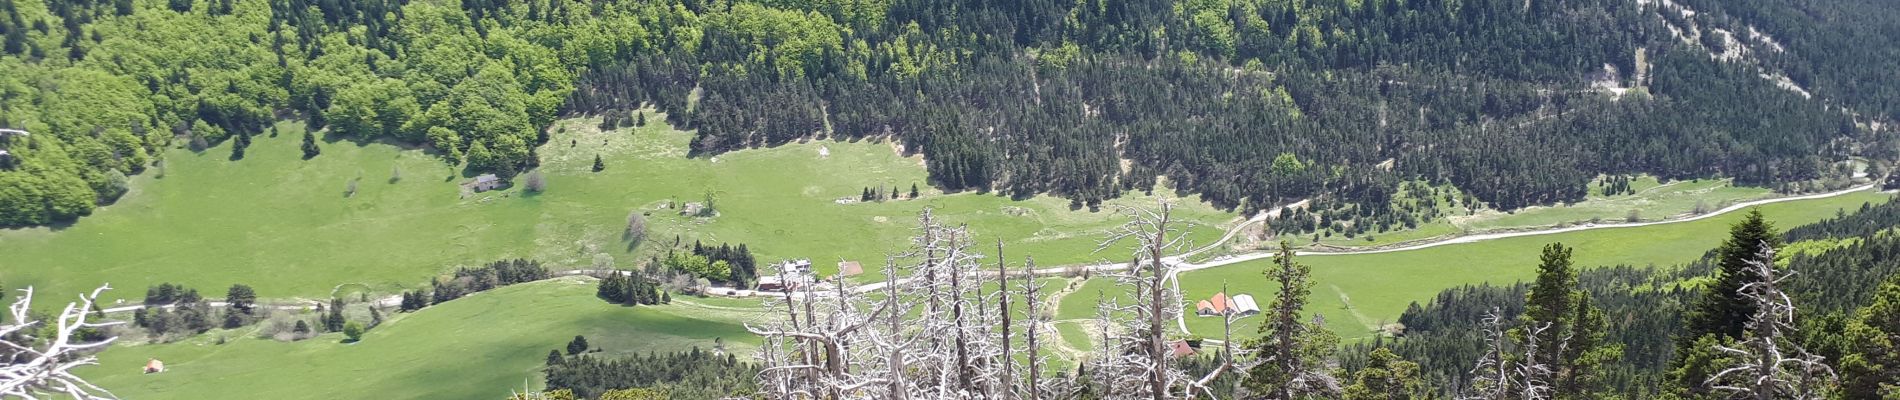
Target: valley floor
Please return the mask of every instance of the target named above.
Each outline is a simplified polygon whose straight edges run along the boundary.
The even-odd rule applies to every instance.
[[[231,162],[220,147],[197,153],[179,149],[166,153],[165,166],[135,179],[131,195],[70,226],[0,231],[0,281],[11,287],[34,285],[43,293],[75,292],[110,280],[113,311],[130,310],[147,284],[179,283],[221,296],[223,287],[244,283],[287,308],[330,297],[383,299],[453,269],[505,258],[536,258],[556,271],[628,268],[693,242],[747,244],[763,263],[807,257],[827,276],[839,261],[862,261],[867,267],[906,244],[917,214],[927,206],[946,219],[971,226],[978,244],[1006,240],[1013,263],[1030,254],[1043,266],[1119,264],[1121,248],[1096,251],[1097,242],[1123,219],[1109,210],[1070,209],[1066,200],[1044,197],[1017,200],[985,193],[941,193],[927,187],[920,157],[897,154],[888,143],[819,141],[695,158],[684,157],[689,133],[655,125],[602,132],[591,119],[562,120],[541,152],[548,189],[540,194],[513,188],[476,194],[461,187],[469,178],[425,152],[380,143],[326,142],[322,156],[302,161],[294,134],[258,138],[245,159]],[[239,388],[258,398],[485,398],[539,386],[538,372],[547,352],[580,333],[611,354],[709,348],[717,337],[742,356],[757,344],[741,324],[761,317],[762,299],[682,298],[668,306],[626,308],[595,299],[591,278],[567,276],[485,292],[411,313],[394,314],[357,344],[342,344],[336,333],[294,343],[258,338],[252,328],[212,332],[170,344],[123,343],[102,354],[103,365],[86,369],[88,377],[128,398],[208,398]],[[1483,210],[1365,239],[1322,240],[1299,257],[1314,268],[1313,310],[1347,341],[1378,336],[1411,304],[1448,287],[1529,279],[1541,244],[1559,241],[1578,247],[1577,265],[1643,264],[1666,265],[1690,261],[1714,245],[1745,206],[1754,205],[1782,227],[1812,222],[1889,197],[1866,190],[1777,199],[1765,190],[1729,186],[1722,180],[1662,183],[1642,177],[1634,195],[1593,195],[1582,203],[1505,213]],[[1242,218],[1164,189],[1112,201],[1109,206],[1137,206],[1172,200],[1195,248],[1177,282],[1190,304],[1220,290],[1269,299],[1263,248],[1271,244],[1250,230],[1271,213]],[[1114,284],[1104,279],[1049,279],[1057,353],[1076,357],[1094,348],[1094,303]],[[1184,335],[1218,337],[1220,321],[1186,313],[1178,327]],[[644,213],[650,228],[646,241],[632,244],[622,236],[628,213]],[[905,191],[918,182],[919,197],[857,202],[864,189]],[[711,201],[718,211],[715,217],[682,216],[674,205]],[[1640,208],[1644,223],[1581,223],[1627,213]],[[137,369],[153,357],[168,362],[169,372],[144,376]],[[1233,331],[1253,337],[1259,318],[1247,318]],[[855,280],[873,287],[882,277],[869,270]],[[1689,217],[1686,212],[1709,204],[1725,209]],[[301,125],[286,122],[279,130],[301,133]],[[606,169],[591,170],[597,155]]]

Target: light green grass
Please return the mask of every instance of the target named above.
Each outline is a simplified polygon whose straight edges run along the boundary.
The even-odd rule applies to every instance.
[[[1632,180],[1631,187],[1637,193],[1603,197],[1599,188],[1593,184],[1585,200],[1571,204],[1530,207],[1510,213],[1487,209],[1471,216],[1460,216],[1452,218],[1454,224],[1468,230],[1489,230],[1549,226],[1561,224],[1587,223],[1593,220],[1624,222],[1632,210],[1638,210],[1639,218],[1644,221],[1652,221],[1689,215],[1699,202],[1710,210],[1715,210],[1732,204],[1774,196],[1770,189],[1732,186],[1728,180],[1707,179],[1659,183],[1655,177],[1644,175]]]
[[[1329,328],[1348,340],[1372,337],[1380,324],[1394,322],[1412,301],[1425,303],[1443,289],[1486,282],[1504,284],[1532,278],[1541,246],[1556,241],[1575,248],[1575,264],[1588,267],[1619,264],[1668,266],[1692,261],[1717,245],[1727,234],[1728,226],[1744,217],[1743,211],[1695,221],[1630,228],[1605,229],[1502,239],[1391,253],[1324,256],[1300,256],[1298,260],[1312,267],[1314,282],[1307,310],[1323,315]],[[1189,304],[1210,296],[1226,282],[1230,294],[1252,294],[1261,307],[1267,308],[1275,291],[1262,272],[1272,261],[1260,260],[1182,274],[1182,287]],[[1863,203],[1889,201],[1888,195],[1866,191],[1835,197],[1768,204],[1758,208],[1782,230],[1834,216],[1841,209],[1855,210]],[[1109,282],[1097,278],[1083,291],[1065,300],[1059,318],[1091,318],[1095,296],[1080,296],[1099,288],[1115,293]],[[1189,330],[1203,337],[1219,337],[1220,319],[1195,317],[1187,309]],[[1248,317],[1236,325],[1235,335],[1252,338],[1261,318]]]
[[[0,282],[9,287],[36,286],[43,293],[76,293],[110,281],[117,289],[108,298],[137,299],[145,286],[170,281],[217,293],[233,283],[250,284],[265,298],[323,298],[342,290],[387,293],[424,284],[432,274],[504,258],[534,258],[555,269],[590,267],[600,258],[627,268],[675,240],[744,243],[766,264],[782,259],[811,258],[821,271],[832,271],[839,259],[859,260],[874,271],[885,253],[901,249],[922,207],[933,206],[945,221],[971,224],[978,244],[1010,239],[1012,256],[1034,255],[1043,266],[1089,262],[1104,258],[1091,253],[1102,232],[1124,220],[1110,211],[1069,210],[1067,201],[1043,196],[1022,201],[980,193],[941,194],[927,187],[922,158],[899,156],[888,143],[828,141],[733,152],[714,157],[686,158],[690,134],[658,125],[600,133],[594,119],[560,121],[540,153],[548,188],[544,194],[526,194],[519,188],[463,196],[459,183],[468,179],[427,153],[386,144],[324,143],[322,156],[304,161],[298,148],[302,127],[293,123],[280,124],[280,137],[257,137],[245,160],[229,161],[229,143],[198,154],[180,149],[166,151],[163,179],[156,171],[135,177],[131,194],[68,227],[0,230]],[[1193,198],[1176,199],[1179,217],[1204,223],[1190,234],[1203,244],[1219,236],[1219,224],[1236,219]],[[917,200],[836,205],[836,198],[856,197],[864,186],[899,186],[905,193],[914,181],[926,194]],[[636,209],[651,211],[649,244],[631,251],[621,236],[628,213]],[[701,201],[711,191],[721,215],[710,219],[689,218],[658,208],[670,200]],[[1130,197],[1113,204],[1151,204],[1156,198]],[[606,160],[605,172],[590,171],[596,153]],[[344,197],[347,182],[360,176],[356,195]],[[388,181],[397,165],[403,170],[400,182]]]
[[[595,298],[593,281],[582,278],[566,278],[500,288],[432,307],[416,313],[394,315],[386,324],[368,332],[359,344],[339,344],[341,334],[327,334],[298,343],[241,337],[219,346],[206,337],[164,345],[119,345],[101,354],[101,365],[81,368],[81,375],[127,399],[160,399],[254,398],[259,399],[497,399],[524,388],[540,388],[540,371],[549,350],[562,348],[575,335],[586,335],[591,345],[614,356],[652,351],[681,351],[695,346],[710,350],[715,338],[724,338],[728,347],[743,355],[750,353],[758,341],[739,324],[758,314],[704,309],[681,305],[626,307],[609,304]],[[143,375],[140,369],[150,357],[166,362],[167,372]]]

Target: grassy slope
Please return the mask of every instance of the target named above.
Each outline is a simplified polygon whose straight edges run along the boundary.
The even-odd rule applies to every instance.
[[[245,397],[264,399],[397,398],[468,399],[502,398],[511,390],[540,386],[538,371],[550,349],[563,348],[574,334],[586,335],[593,346],[613,353],[682,350],[695,346],[710,349],[713,337],[725,337],[729,346],[748,355],[757,340],[739,324],[757,314],[681,305],[628,308],[596,300],[592,281],[577,277],[501,288],[443,304],[416,313],[400,314],[355,344],[339,344],[341,334],[329,334],[305,341],[287,343],[242,337],[223,345],[213,345],[207,337],[173,344],[120,346],[102,354],[102,365],[83,368],[84,376],[126,398],[153,399],[171,398],[190,399]],[[168,372],[146,376],[139,371],[149,357],[166,361]]]
[[[1596,220],[1618,223],[1625,222],[1631,210],[1637,210],[1641,221],[1654,221],[1687,216],[1700,203],[1712,210],[1741,202],[1772,197],[1775,193],[1765,188],[1732,186],[1726,178],[1662,183],[1652,176],[1644,175],[1631,180],[1631,188],[1637,193],[1605,196],[1596,184],[1590,184],[1588,196],[1579,202],[1547,206],[1534,206],[1508,212],[1485,208],[1469,216],[1466,209],[1442,198],[1438,199],[1440,218],[1420,222],[1416,228],[1370,233],[1351,238],[1338,234],[1321,237],[1318,243],[1334,247],[1367,247],[1454,236],[1468,233],[1507,230],[1517,230],[1592,222]],[[1288,238],[1296,247],[1314,244],[1312,234]],[[1439,189],[1458,197],[1456,188],[1442,185]],[[1407,198],[1409,193],[1400,193],[1397,198]],[[1277,247],[1277,242],[1263,244]]]
[[[1668,265],[1694,260],[1726,238],[1727,227],[1743,216],[1738,212],[1697,221],[1633,228],[1595,230],[1442,246],[1420,250],[1378,254],[1298,257],[1301,262],[1312,266],[1314,282],[1307,309],[1323,315],[1331,329],[1348,339],[1370,337],[1378,324],[1394,322],[1412,301],[1426,302],[1442,289],[1481,282],[1507,283],[1532,278],[1540,247],[1556,241],[1576,248],[1577,265],[1647,264]],[[1268,307],[1275,292],[1262,272],[1272,261],[1262,260],[1184,274],[1182,287],[1190,304],[1217,292],[1224,282],[1233,294],[1252,293],[1263,308]],[[1759,207],[1778,227],[1791,227],[1833,216],[1840,209],[1854,209],[1864,202],[1885,202],[1889,195],[1865,192],[1831,198],[1777,203]],[[1091,318],[1096,289],[1115,292],[1109,282],[1098,279],[1065,300],[1058,318]],[[1219,319],[1188,316],[1189,329],[1203,336],[1218,336]],[[1237,335],[1254,336],[1259,317],[1245,318],[1234,330]]]
[[[982,242],[1011,237],[1013,255],[1036,255],[1044,265],[1097,261],[1091,252],[1100,233],[1121,220],[1110,212],[1071,211],[1064,200],[1042,197],[1021,201],[980,193],[929,193],[917,200],[841,205],[833,199],[857,196],[863,187],[886,183],[908,191],[910,183],[925,180],[920,157],[901,157],[885,143],[819,142],[724,154],[714,158],[684,158],[689,134],[660,126],[599,133],[593,120],[569,120],[542,149],[548,192],[525,196],[519,188],[461,197],[458,185],[465,177],[423,152],[383,144],[325,143],[322,155],[306,162],[298,149],[300,126],[286,123],[279,138],[258,137],[243,161],[230,161],[228,144],[201,153],[169,150],[165,176],[149,173],[136,177],[132,194],[69,227],[0,231],[0,281],[10,288],[33,284],[45,293],[73,293],[110,280],[118,289],[107,296],[138,298],[140,288],[160,282],[176,282],[216,292],[233,283],[252,284],[263,297],[327,297],[340,286],[389,293],[455,267],[514,257],[536,258],[555,268],[586,267],[605,257],[624,267],[660,246],[629,250],[619,234],[631,209],[653,209],[672,199],[697,202],[713,191],[723,215],[709,220],[687,219],[667,210],[653,211],[651,242],[694,241],[746,243],[765,262],[798,257],[813,258],[821,271],[833,269],[839,258],[865,261],[868,270],[879,264],[883,254],[904,243],[918,211],[928,204],[950,221],[970,223]],[[1188,198],[1181,215],[1207,224],[1193,233],[1203,244],[1219,236],[1215,225],[1235,218]],[[605,157],[607,171],[590,172],[595,154]],[[360,175],[357,195],[344,197],[347,182]],[[399,165],[404,179],[390,183],[391,169]],[[1153,198],[1127,198],[1118,203],[1148,203]]]
[[[1594,185],[1590,187],[1591,193],[1584,201],[1569,205],[1533,207],[1511,213],[1505,213],[1489,210],[1474,215],[1454,218],[1461,228],[1477,230],[1519,228],[1585,222],[1595,219],[1617,222],[1625,221],[1630,210],[1640,210],[1639,217],[1646,221],[1675,217],[1692,212],[1700,201],[1712,211],[1736,203],[1774,196],[1770,189],[1732,186],[1728,180],[1712,180],[1676,181],[1664,184],[1649,176],[1641,176],[1631,182],[1631,188],[1638,193],[1615,196],[1602,196],[1599,188]]]

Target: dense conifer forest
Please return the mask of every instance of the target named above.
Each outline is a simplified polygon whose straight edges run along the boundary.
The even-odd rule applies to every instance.
[[[203,148],[230,141],[237,160],[252,135],[276,135],[272,121],[302,118],[329,140],[392,140],[426,145],[446,162],[509,176],[533,167],[548,125],[564,115],[604,114],[627,120],[643,104],[665,112],[676,126],[697,130],[694,151],[707,154],[813,138],[888,138],[927,158],[932,184],[951,190],[988,190],[1018,196],[1053,192],[1083,207],[1165,180],[1218,206],[1261,210],[1306,197],[1327,196],[1361,216],[1382,216],[1402,182],[1451,183],[1491,207],[1504,209],[1580,199],[1595,176],[1648,173],[1670,178],[1719,177],[1791,192],[1819,189],[1849,173],[1836,162],[1857,156],[1875,160],[1880,173],[1894,154],[1885,123],[1900,114],[1894,13],[1875,1],[1351,1],[952,1],[444,1],[178,0],[172,1],[10,0],[0,3],[0,126],[33,132],[0,138],[0,225],[25,226],[69,221],[126,192],[129,175],[163,172],[162,147]]]

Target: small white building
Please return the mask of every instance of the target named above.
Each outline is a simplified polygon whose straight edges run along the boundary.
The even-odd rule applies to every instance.
[[[776,273],[767,273],[758,278],[757,289],[763,291],[776,291],[800,288],[815,281],[810,259],[800,259],[798,260],[788,260],[773,264],[774,269]]]
[[[800,259],[796,260],[789,260],[781,262],[780,267],[787,275],[806,276],[812,275],[812,262],[808,259]]]
[[[470,188],[476,192],[481,192],[498,189],[505,185],[505,181],[493,174],[484,174],[476,177],[474,181],[470,183]]]
[[[1243,294],[1232,297],[1234,306],[1232,311],[1243,317],[1260,314],[1260,309],[1252,296],[1247,294]]]

